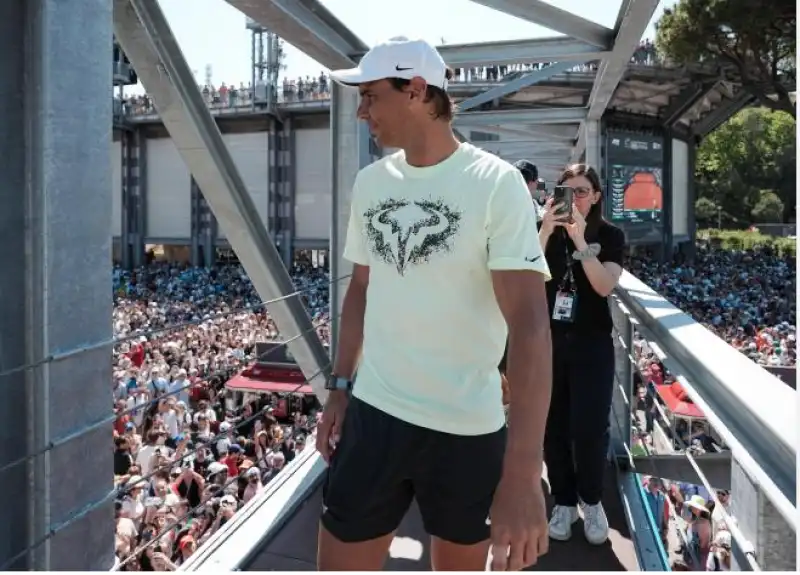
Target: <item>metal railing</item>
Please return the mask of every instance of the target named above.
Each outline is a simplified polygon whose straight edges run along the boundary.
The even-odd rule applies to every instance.
[[[726,343],[626,271],[610,301],[615,328],[614,336],[617,353],[615,394],[612,411],[612,428],[618,441],[615,455],[633,474],[645,474],[676,481],[692,483],[705,488],[727,519],[728,513],[713,494],[718,490],[734,489],[731,508],[734,519],[725,522],[734,542],[734,555],[740,570],[774,569],[775,556],[767,557],[766,547],[762,543],[761,525],[744,508],[744,502],[753,494],[735,493],[737,468],[758,487],[756,497],[769,502],[774,511],[772,519],[786,525],[787,547],[797,530],[796,504],[797,406],[796,391]],[[631,451],[632,405],[634,401],[634,373],[636,369],[635,332],[639,334],[701,412],[727,449],[706,455],[693,455],[687,444],[671,454],[655,453],[635,457]]]
[[[761,496],[767,499],[787,525],[786,538],[794,537],[796,530],[796,392],[707,330],[629,273],[624,272],[619,285],[609,301],[615,325],[614,337],[617,354],[616,388],[611,425],[616,444],[612,451],[620,472],[619,492],[626,508],[639,564],[642,570],[669,570],[668,557],[655,531],[654,518],[645,499],[640,473],[701,484],[713,494],[715,488],[729,488],[731,477],[724,486],[719,485],[721,474],[706,474],[709,460],[704,456],[694,457],[687,451],[672,454],[640,457],[632,455],[630,435],[635,361],[634,348],[634,329],[642,334],[658,352],[660,359],[678,379],[730,449],[730,464],[738,466],[757,485]],[[185,571],[240,570],[266,543],[274,538],[295,510],[314,489],[322,478],[325,465],[310,443],[305,452],[284,471],[283,481],[258,496],[180,568]],[[735,504],[738,498],[747,499],[749,494],[732,492],[734,522],[730,521],[732,537],[735,543],[734,557],[740,570],[774,569],[774,559],[760,554],[759,536]],[[710,465],[718,465],[724,455],[714,453]]]

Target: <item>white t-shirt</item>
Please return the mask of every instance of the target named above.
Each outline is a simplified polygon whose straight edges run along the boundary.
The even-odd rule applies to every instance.
[[[353,395],[359,399],[411,424],[459,435],[481,435],[499,430],[505,423],[498,366],[506,343],[507,327],[493,293],[491,270],[531,270],[549,277],[549,270],[538,239],[535,208],[519,170],[499,158],[469,144],[462,144],[454,154],[435,166],[420,168],[408,165],[402,150],[363,169],[355,180],[344,258],[370,268],[365,317],[363,354]]]

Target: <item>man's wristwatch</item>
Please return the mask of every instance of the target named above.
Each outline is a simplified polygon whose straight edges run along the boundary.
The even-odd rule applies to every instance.
[[[329,391],[345,391],[350,392],[353,387],[353,381],[335,375],[331,375],[326,381],[325,385],[325,389]]]

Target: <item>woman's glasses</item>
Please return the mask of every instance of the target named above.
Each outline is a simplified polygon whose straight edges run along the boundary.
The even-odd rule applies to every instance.
[[[574,196],[578,198],[586,198],[593,190],[589,187],[574,187]]]

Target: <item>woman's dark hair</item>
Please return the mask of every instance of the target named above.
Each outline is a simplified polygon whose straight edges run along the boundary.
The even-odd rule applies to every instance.
[[[432,114],[433,119],[441,119],[448,122],[452,121],[456,110],[456,105],[446,92],[446,91],[439,87],[428,85],[426,91],[425,102],[434,102],[434,108]],[[409,86],[410,80],[398,78],[387,78],[395,90],[402,91],[404,87]],[[448,67],[445,73],[445,79],[450,82],[454,77],[454,73],[452,69]]]
[[[587,235],[593,235],[599,225],[603,220],[604,205],[603,192],[599,176],[596,170],[592,167],[586,164],[575,164],[567,166],[558,179],[557,185],[563,185],[564,182],[575,177],[585,177],[590,183],[594,192],[599,192],[599,198],[597,202],[593,204],[586,218]]]

